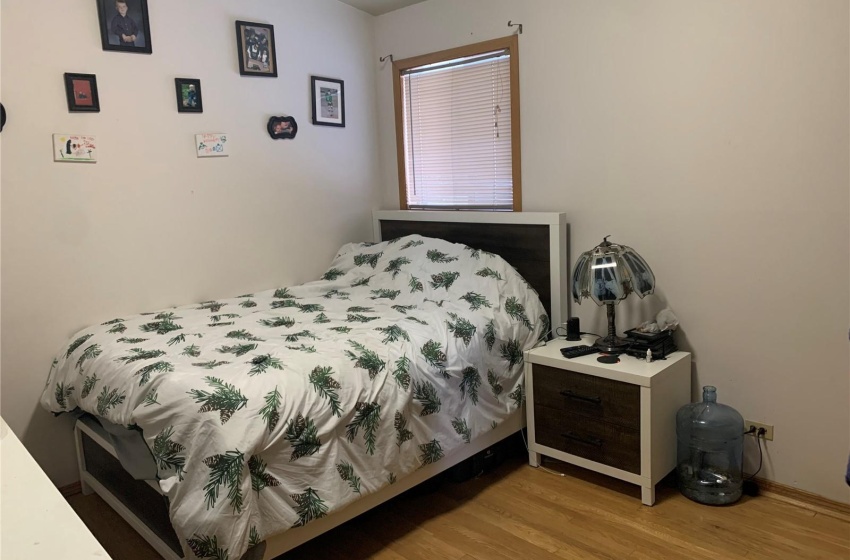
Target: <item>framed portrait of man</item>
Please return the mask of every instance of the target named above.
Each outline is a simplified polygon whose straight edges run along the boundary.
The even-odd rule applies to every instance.
[[[103,50],[151,54],[152,50],[148,4],[148,0],[96,0],[100,25],[100,31]]]

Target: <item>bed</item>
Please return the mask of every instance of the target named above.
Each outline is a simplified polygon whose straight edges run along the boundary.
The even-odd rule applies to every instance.
[[[80,419],[76,430],[82,485],[99,493],[166,558],[273,558],[491,446],[524,426],[522,352],[539,342],[565,315],[566,225],[563,213],[524,213],[406,212],[374,212],[375,242],[346,244],[320,281],[104,322],[79,332],[55,359],[41,403],[52,412],[83,410],[105,420]],[[141,432],[156,464],[156,481],[134,481],[115,460],[119,455],[103,427],[113,424]],[[170,522],[156,515],[158,492],[169,498]]]

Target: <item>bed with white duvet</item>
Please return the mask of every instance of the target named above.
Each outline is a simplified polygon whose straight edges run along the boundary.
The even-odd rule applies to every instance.
[[[523,405],[522,354],[549,332],[548,317],[535,291],[501,257],[458,244],[415,235],[376,244],[351,243],[343,246],[322,279],[311,283],[114,319],[78,332],[61,350],[53,362],[41,404],[54,413],[85,411],[119,425],[139,428],[157,464],[160,487],[169,500],[170,517],[187,558],[238,558],[251,546],[290,528],[306,525],[395,482],[494,428]]]

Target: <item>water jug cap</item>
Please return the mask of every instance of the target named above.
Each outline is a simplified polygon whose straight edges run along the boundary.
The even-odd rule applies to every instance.
[[[716,387],[712,386],[703,386],[703,402],[716,402]]]

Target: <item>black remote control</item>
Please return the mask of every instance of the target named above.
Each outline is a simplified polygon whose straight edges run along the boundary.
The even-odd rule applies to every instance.
[[[600,350],[596,347],[585,345],[575,345],[577,346],[566,347],[561,349],[560,351],[564,357],[569,359],[576,358],[582,356],[598,353]]]

